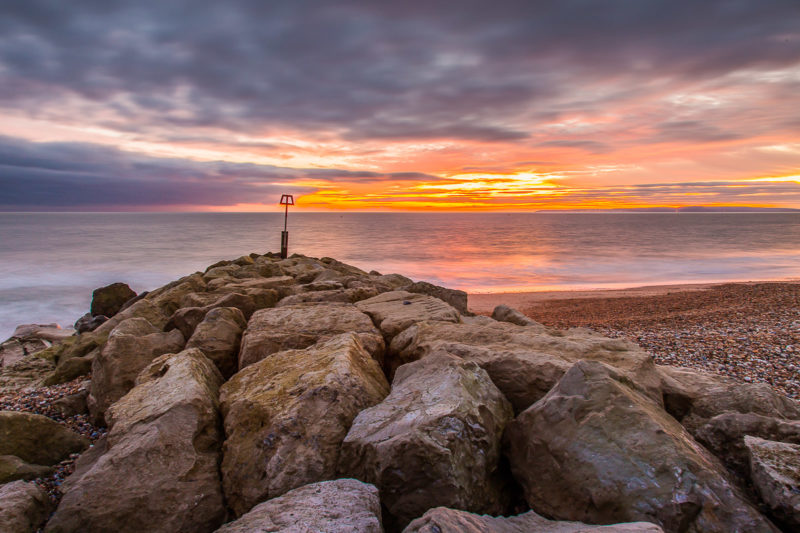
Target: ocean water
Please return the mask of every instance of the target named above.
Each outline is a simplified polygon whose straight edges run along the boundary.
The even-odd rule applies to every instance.
[[[412,278],[472,292],[613,288],[660,284],[758,280],[800,279],[800,214],[582,213],[496,213],[487,214],[399,213],[289,213],[289,252],[318,257],[330,256],[367,270],[402,273]],[[137,292],[154,288],[223,259],[231,259],[253,252],[279,251],[283,213],[0,213],[0,340],[8,337],[18,323],[57,322],[67,326],[88,310],[92,289],[117,281],[127,282]]]

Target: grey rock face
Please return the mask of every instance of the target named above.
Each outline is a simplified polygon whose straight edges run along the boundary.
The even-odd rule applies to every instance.
[[[221,399],[226,436],[222,466],[223,482],[228,503],[237,515],[245,513],[255,504],[306,484],[334,478],[341,444],[354,418],[360,411],[381,401],[388,393],[389,387],[378,364],[365,350],[355,334],[350,333],[337,336],[306,349],[281,352],[243,369],[222,387]]]
[[[770,509],[775,518],[792,530],[800,529],[800,445],[770,441],[749,436],[744,439],[750,460],[752,481],[762,499]]]
[[[242,333],[247,324],[240,309],[229,307],[221,307],[209,311],[205,316],[202,322],[198,325],[186,344],[186,348],[198,348],[214,363],[226,379],[235,373],[238,367],[238,355]]]
[[[218,467],[221,439],[218,406],[218,391],[222,378],[215,366],[197,349],[159,357],[140,373],[135,387],[108,410],[110,428],[107,438],[78,461],[75,472],[68,480],[62,501],[46,527],[47,532],[59,533],[91,531],[189,533],[213,532],[226,518]]]
[[[598,362],[583,361],[575,364],[548,394],[517,417],[509,426],[505,435],[512,472],[524,487],[526,497],[532,508],[555,518],[593,523],[607,523],[644,520],[660,524],[667,532],[692,531],[716,532],[743,531],[777,531],[732,484],[721,464],[693,440],[686,430],[622,374]]]
[[[504,511],[505,501],[498,470],[500,454],[500,440],[504,427],[512,415],[511,407],[483,370],[476,365],[446,354],[436,354],[424,359],[401,367],[395,377],[390,395],[382,402],[361,412],[356,418],[342,445],[339,466],[340,473],[374,484],[381,490],[382,501],[397,524],[404,525],[434,506],[448,506],[478,512],[500,513]]]
[[[23,481],[14,481],[16,482],[0,485],[0,523],[3,533],[30,533],[36,531],[46,520],[52,507],[49,497],[46,492],[34,484]]]
[[[388,342],[401,331],[418,322],[425,320],[451,322],[460,322],[460,315],[458,311],[443,301],[430,296],[402,291],[391,291],[359,302],[355,305],[370,317]]]
[[[221,527],[216,533],[246,533],[276,531],[342,533],[382,533],[380,502],[377,489],[373,486],[353,479],[339,479],[331,481],[324,481],[299,487],[281,496],[262,503],[237,520]]]

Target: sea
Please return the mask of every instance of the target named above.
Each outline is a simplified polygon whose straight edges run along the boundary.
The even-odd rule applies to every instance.
[[[619,288],[664,284],[800,279],[800,213],[336,213],[289,212],[289,252],[316,257],[333,257],[367,271],[402,273],[408,277],[474,293]],[[0,340],[9,337],[17,324],[57,322],[67,327],[88,310],[93,289],[116,281],[126,282],[136,291],[150,290],[223,259],[231,259],[251,253],[279,252],[285,213],[0,213]]]

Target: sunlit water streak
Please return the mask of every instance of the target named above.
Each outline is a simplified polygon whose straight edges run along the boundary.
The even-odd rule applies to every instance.
[[[631,287],[644,285],[719,281],[792,279],[800,277],[800,214],[621,214],[495,213],[491,214],[393,213],[289,213],[290,251],[318,257],[331,256],[364,269],[400,273],[417,279],[474,292]],[[17,323],[57,321],[67,326],[88,309],[92,289],[116,281],[126,281],[137,291],[151,289],[217,261],[254,252],[278,251],[284,214],[188,213],[0,213],[0,339],[8,337]]]

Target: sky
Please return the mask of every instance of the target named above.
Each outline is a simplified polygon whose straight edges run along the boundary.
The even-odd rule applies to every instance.
[[[800,0],[674,0],[442,1],[168,0],[4,0],[0,5],[0,211],[275,211],[281,194],[294,194],[299,210],[499,210],[588,209],[702,205],[800,208]]]

